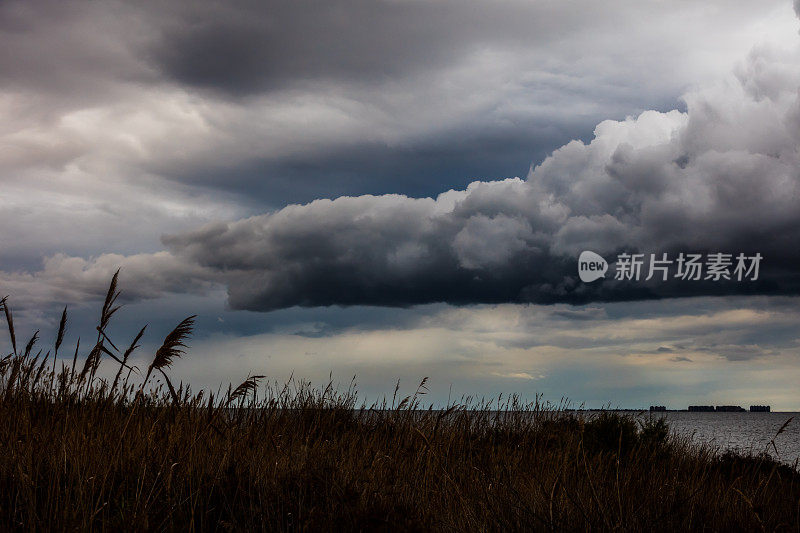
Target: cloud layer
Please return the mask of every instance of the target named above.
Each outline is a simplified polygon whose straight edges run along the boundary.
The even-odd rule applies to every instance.
[[[495,398],[500,393],[521,393],[532,400],[537,391],[550,401],[565,396],[579,404],[585,401],[590,408],[607,405],[638,408],[657,402],[679,409],[696,402],[752,404],[768,401],[776,409],[794,409],[797,403],[798,308],[794,299],[771,297],[685,299],[673,306],[649,301],[586,307],[497,305],[468,307],[430,306],[416,308],[417,319],[401,327],[394,321],[373,327],[340,329],[322,337],[289,331],[218,335],[193,343],[190,355],[176,362],[174,372],[194,385],[217,389],[218,383],[239,382],[250,372],[264,373],[281,382],[292,374],[325,384],[332,369],[334,379],[346,384],[356,374],[360,391],[373,401],[392,391],[399,378],[402,390],[415,388],[423,376],[430,376],[430,401],[440,405],[465,393]],[[408,315],[409,311],[393,311],[394,316]]]
[[[581,302],[708,294],[798,292],[798,234],[798,52],[758,46],[732,75],[713,85],[703,72],[720,68],[732,38],[763,34],[758,24],[787,23],[783,10],[756,23],[746,1],[712,9],[720,27],[743,28],[720,37],[706,31],[708,12],[688,2],[678,10],[621,2],[619,10],[600,9],[590,2],[584,10],[511,1],[490,12],[480,3],[362,2],[353,0],[311,9],[301,3],[275,2],[265,18],[260,3],[168,3],[146,9],[124,4],[63,4],[9,2],[0,7],[3,78],[0,103],[8,118],[0,135],[8,148],[0,153],[4,194],[0,204],[9,221],[2,279],[7,291],[67,296],[100,294],[97,282],[119,263],[130,277],[133,298],[226,286],[232,308],[265,311],[294,306],[456,304],[488,302]],[[608,255],[619,251],[763,253],[762,279],[757,283],[579,283],[574,260],[584,248]],[[463,183],[473,171],[543,149],[536,139],[553,142],[601,115],[621,116],[647,101],[662,110],[690,76],[705,83],[685,95],[681,110],[639,112],[626,119],[600,121],[588,142],[573,141],[555,150],[524,178]],[[389,191],[401,193],[335,197],[345,191]],[[446,169],[436,180],[408,169]],[[488,177],[508,175],[508,166],[499,165]],[[160,232],[167,250],[157,250],[154,236]],[[627,23],[626,40],[616,38],[621,24]],[[692,39],[674,39],[676,27]],[[49,256],[38,273],[35,260]],[[433,198],[417,197],[453,188]]]
[[[238,309],[269,310],[298,305],[407,305],[442,301],[454,304],[482,302],[570,302],[743,292],[796,294],[799,290],[800,230],[800,108],[797,54],[756,49],[729,79],[715,86],[685,95],[688,112],[645,112],[634,118],[600,123],[590,144],[574,141],[560,148],[529,173],[528,178],[472,183],[467,189],[419,199],[396,195],[348,197],[289,206],[272,213],[229,223],[215,223],[196,231],[163,238],[173,254],[215,272],[228,286],[231,306]],[[606,280],[590,286],[576,280],[576,256],[586,248],[606,255],[617,251],[761,253],[765,257],[758,283],[703,283],[625,284]]]
[[[52,341],[65,303],[69,309],[66,346],[93,329],[109,278],[120,265],[124,307],[111,326],[113,339],[130,339],[148,322],[138,364],[142,368],[180,316],[200,315],[190,351],[172,370],[195,387],[241,382],[249,371],[282,378],[359,380],[371,398],[431,376],[431,399],[444,404],[452,393],[566,396],[590,406],[751,402],[796,409],[798,305],[798,25],[790,0],[723,0],[658,2],[577,0],[569,2],[410,0],[255,1],[167,0],[151,3],[38,0],[0,1],[0,296],[11,295],[18,341],[41,329],[43,341]],[[619,251],[763,253],[760,283],[578,282],[575,259],[585,247],[611,258]],[[656,298],[736,293],[789,295],[694,298]],[[552,305],[483,305],[479,302],[545,302]]]

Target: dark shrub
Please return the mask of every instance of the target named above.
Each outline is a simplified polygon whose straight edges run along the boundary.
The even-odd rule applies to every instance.
[[[610,412],[603,412],[586,422],[584,429],[584,444],[587,450],[594,453],[619,453],[624,456],[638,444],[638,435],[637,424],[631,416]]]
[[[655,447],[660,447],[666,445],[669,435],[669,428],[664,418],[661,417],[657,418],[650,418],[641,423],[641,428],[640,439],[643,445]]]

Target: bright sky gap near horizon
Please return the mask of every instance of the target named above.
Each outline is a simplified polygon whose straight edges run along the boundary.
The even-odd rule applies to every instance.
[[[125,305],[113,324],[114,339],[131,339],[143,324],[150,323],[139,357],[147,360],[164,335],[188,314],[200,315],[190,351],[174,368],[176,378],[199,388],[240,381],[250,373],[345,383],[354,375],[367,400],[391,393],[398,378],[407,392],[429,375],[430,401],[512,393],[587,406],[684,408],[690,404],[771,404],[774,410],[800,410],[800,22],[791,1],[611,2],[344,1],[103,3],[11,0],[0,6],[0,296],[9,295],[20,339],[40,330],[45,343],[54,334],[64,304],[71,310],[66,346],[92,332],[108,282],[118,266]],[[609,258],[620,251],[761,253],[763,276],[758,284],[581,284],[575,271],[578,254],[587,249]]]

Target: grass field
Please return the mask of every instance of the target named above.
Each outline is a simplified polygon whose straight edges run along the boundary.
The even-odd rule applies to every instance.
[[[14,352],[0,361],[0,529],[41,530],[365,531],[380,530],[442,531],[587,530],[797,530],[800,526],[800,472],[767,458],[716,453],[670,434],[662,421],[639,423],[625,414],[607,412],[591,419],[511,398],[491,402],[465,401],[441,410],[420,409],[425,381],[414,396],[392,399],[361,411],[354,390],[316,389],[302,383],[273,386],[256,376],[222,394],[195,394],[175,385],[169,371],[172,360],[182,356],[194,322],[186,318],[169,334],[146,369],[131,369],[128,363],[141,335],[124,347],[104,335],[116,310],[116,276],[105,300],[95,345],[55,364],[53,355],[61,350],[66,313],[54,347],[40,351],[37,339],[17,345],[10,305],[3,305]],[[100,364],[116,369],[114,380],[96,376]]]

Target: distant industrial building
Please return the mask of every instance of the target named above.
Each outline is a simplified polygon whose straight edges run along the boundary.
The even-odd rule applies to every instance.
[[[694,406],[690,406],[688,407],[688,411],[693,412],[715,412],[715,407],[713,406],[705,406],[701,405],[697,406],[698,405]]]
[[[650,411],[653,412],[665,412],[667,411],[666,406],[660,405],[655,406],[651,405],[650,407]]]
[[[747,410],[740,406],[736,405],[723,405],[719,406],[701,405],[688,406],[688,412],[747,412]],[[771,409],[769,405],[751,405],[749,410],[752,412],[770,412]],[[651,406],[649,410],[662,410],[657,406]]]

